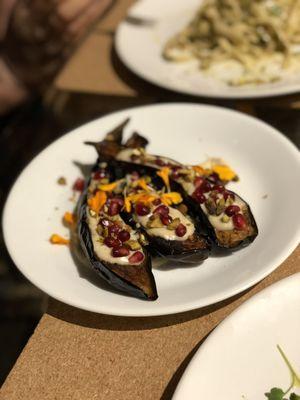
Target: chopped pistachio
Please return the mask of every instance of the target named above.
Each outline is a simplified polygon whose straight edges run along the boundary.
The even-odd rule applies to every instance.
[[[96,212],[94,210],[90,209],[89,210],[90,216],[94,218],[95,216],[96,218]]]
[[[140,234],[139,239],[141,243],[141,244],[145,246],[149,244],[149,243],[144,234]]]
[[[57,183],[60,185],[66,185],[67,183],[66,178],[64,177],[60,177],[59,179],[58,177]]]
[[[139,242],[135,240],[128,240],[126,243],[131,250],[137,250],[141,248],[141,246]]]
[[[107,227],[104,227],[103,232],[103,234],[102,234],[104,238],[108,237],[109,234],[108,229]]]
[[[215,215],[216,213],[216,207],[217,209],[215,201],[211,198],[208,198],[205,203],[205,205],[209,214],[211,215]]]
[[[222,222],[225,223],[229,222],[230,218],[230,217],[225,214],[224,214],[221,219]]]
[[[96,227],[97,232],[101,237],[103,233],[103,228],[101,224],[98,224],[97,229]]]
[[[99,180],[99,183],[102,184],[108,184],[109,183],[109,179],[107,178],[103,178]]]
[[[164,226],[161,221],[159,216],[158,215],[154,215],[150,217],[146,225],[147,228],[160,228]]]
[[[102,245],[104,242],[104,238],[103,237],[99,237],[98,239],[97,237],[97,242],[101,243]]]
[[[216,213],[217,216],[221,215],[224,211],[226,207],[225,205],[225,201],[224,198],[221,198],[218,202],[217,204]]]
[[[173,221],[167,225],[167,229],[170,230],[175,230],[177,228],[181,221],[180,222],[180,218],[176,218],[174,219],[173,220]]]
[[[145,178],[144,176],[144,179],[146,183],[150,183],[151,181],[151,177],[150,176],[146,176]]]

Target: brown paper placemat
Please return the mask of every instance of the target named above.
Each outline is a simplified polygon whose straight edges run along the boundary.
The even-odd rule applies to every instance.
[[[186,365],[205,337],[215,326],[244,301],[265,287],[285,277],[300,271],[300,246],[293,253],[279,268],[257,285],[243,294],[209,307],[175,315],[147,318],[127,318],[102,315],[82,311],[52,300],[48,312],[43,318],[2,388],[0,395],[0,400],[93,400],[147,400],[170,399]]]

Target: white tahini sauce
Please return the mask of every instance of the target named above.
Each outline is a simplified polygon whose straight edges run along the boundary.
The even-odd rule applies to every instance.
[[[136,251],[130,251],[129,255],[125,257],[113,257],[111,254],[112,249],[105,245],[99,242],[99,236],[96,229],[100,218],[98,217],[91,217],[89,211],[89,206],[86,210],[87,217],[87,221],[90,231],[95,254],[97,255],[99,259],[110,263],[114,263],[122,265],[126,265],[130,264],[128,258]],[[131,239],[136,240],[136,234],[134,231],[131,235]],[[139,251],[144,252],[140,248]],[[133,264],[138,265],[139,263]]]
[[[169,206],[169,214],[173,219],[178,218],[180,219],[181,223],[185,225],[187,229],[185,236],[180,237],[176,235],[175,230],[170,230],[165,226],[158,228],[146,228],[147,223],[152,214],[151,213],[145,216],[139,216],[135,214],[139,223],[146,229],[148,234],[152,236],[156,236],[161,237],[167,240],[175,240],[182,241],[187,240],[187,238],[193,234],[195,230],[194,224],[178,210]]]

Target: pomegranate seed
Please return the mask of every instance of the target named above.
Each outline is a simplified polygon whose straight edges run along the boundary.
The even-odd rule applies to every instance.
[[[119,233],[121,229],[119,225],[115,224],[110,224],[112,225],[108,226],[108,231],[110,235],[117,234]]]
[[[118,238],[121,242],[125,242],[129,240],[130,238],[130,234],[129,232],[125,230],[121,230],[118,235]]]
[[[193,198],[201,204],[202,204],[206,201],[206,197],[205,196],[201,190],[198,190],[201,188],[197,188],[199,189],[196,189],[192,196]]]
[[[216,192],[223,193],[225,191],[225,187],[221,185],[214,185],[212,189],[213,190],[218,191]]]
[[[73,190],[81,192],[84,190],[85,182],[83,178],[77,178],[73,185]]]
[[[232,216],[236,214],[240,211],[240,207],[236,205],[232,205],[228,206],[225,210],[225,212],[228,216]]]
[[[159,206],[153,211],[153,214],[157,214],[161,215],[168,216],[169,212],[169,208],[165,205],[163,204]]]
[[[118,203],[116,202],[112,202],[109,204],[108,211],[108,215],[113,216],[117,215],[119,212],[120,211],[120,207]]]
[[[246,221],[243,215],[239,213],[234,215],[233,215],[232,219],[233,221],[234,227],[239,230],[241,230],[245,229],[246,225]]]
[[[211,182],[216,184],[220,182],[219,175],[216,173],[211,173],[213,174],[209,175],[209,179]]]
[[[186,234],[187,230],[186,226],[181,223],[177,226],[175,233],[176,231],[176,235],[180,237],[182,237]]]
[[[166,164],[162,159],[158,158],[157,158],[155,162],[158,166],[165,166]]]
[[[150,208],[144,204],[142,203],[137,203],[135,207],[135,212],[136,210],[137,215],[142,216],[148,215],[150,212]]]
[[[141,262],[144,258],[144,254],[142,252],[138,251],[137,251],[129,257],[129,262],[132,264]]]
[[[157,206],[162,203],[161,202],[161,201],[158,197],[157,199],[153,200],[152,204],[156,206]]]
[[[111,199],[110,202],[115,203],[117,203],[119,205],[120,209],[124,206],[124,200],[122,198],[118,197],[115,197]]]
[[[170,216],[166,215],[164,215],[160,214],[160,218],[162,223],[165,225],[167,225],[172,222],[172,218]]]
[[[226,201],[230,196],[234,201],[235,199],[235,195],[233,193],[226,191],[225,191],[223,195],[223,196],[225,200]]]
[[[113,248],[112,251],[112,256],[115,257],[123,257],[128,256],[130,252],[128,248],[124,246],[122,246],[118,248]]]
[[[122,245],[121,241],[110,236],[109,236],[104,239],[104,244],[109,247],[112,248],[118,248],[122,246]]]
[[[204,182],[204,178],[202,177],[196,177],[194,180],[194,184],[196,188],[200,187],[203,183]]]
[[[96,171],[93,176],[93,179],[98,180],[98,179],[102,179],[106,177],[106,171],[103,169],[99,169],[101,170]]]
[[[206,193],[207,192],[211,191],[211,184],[206,180],[202,183],[201,188],[202,192]]]

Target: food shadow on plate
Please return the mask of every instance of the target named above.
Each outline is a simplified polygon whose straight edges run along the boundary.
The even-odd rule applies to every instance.
[[[93,168],[95,164],[93,163],[89,164],[85,164],[81,163],[78,161],[73,160],[73,164],[77,167],[85,179],[89,178],[90,175]]]
[[[152,259],[152,266],[153,270],[167,271],[179,268],[186,269],[192,268],[201,267],[205,260],[202,259],[198,256],[196,254],[177,257],[175,256],[169,256],[167,257],[162,255],[157,251],[154,253],[152,253],[153,258]]]

